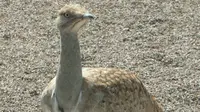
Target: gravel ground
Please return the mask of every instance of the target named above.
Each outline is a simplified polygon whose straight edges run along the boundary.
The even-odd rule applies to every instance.
[[[200,112],[200,0],[102,0],[75,0],[74,3],[78,3],[84,6],[97,16],[96,20],[89,23],[80,33],[80,40],[83,66],[98,67],[117,67],[133,71],[138,74],[141,79],[150,92],[154,95],[161,104],[166,112]],[[0,112],[36,112],[40,111],[39,96],[48,82],[55,76],[59,58],[59,36],[54,21],[56,17],[56,11],[70,1],[58,0],[58,5],[56,0],[0,0],[0,65]]]

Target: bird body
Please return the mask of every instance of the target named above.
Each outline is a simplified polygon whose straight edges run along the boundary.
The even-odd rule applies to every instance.
[[[80,91],[81,95],[79,102],[77,102],[77,108],[76,106],[77,112],[162,112],[161,106],[158,104],[154,97],[150,94],[149,93],[140,80],[136,75],[131,72],[119,69],[111,68],[83,68],[82,73],[83,71],[83,83],[81,93]],[[46,88],[43,93],[44,98],[43,103],[48,103],[48,107],[52,107],[51,100],[50,102],[52,92],[55,88],[55,82],[56,76],[49,84]]]
[[[96,112],[96,110],[99,110],[99,112],[160,112],[157,103],[153,98],[148,92],[141,82],[137,77],[137,76],[130,72],[128,72],[124,70],[112,68],[86,68],[88,69],[83,69],[84,85],[83,94],[85,90],[86,91],[90,91],[86,101],[84,102],[86,110],[86,111],[83,112]]]
[[[139,79],[134,73],[127,71],[119,69],[111,68],[81,68],[80,52],[79,43],[77,36],[78,30],[87,23],[88,20],[94,17],[84,9],[76,5],[66,5],[59,11],[59,15],[57,21],[57,25],[60,32],[61,38],[61,49],[60,62],[59,69],[57,75],[53,78],[45,89],[42,93],[41,101],[41,105],[44,112],[162,112],[162,109],[155,99],[147,90]]]

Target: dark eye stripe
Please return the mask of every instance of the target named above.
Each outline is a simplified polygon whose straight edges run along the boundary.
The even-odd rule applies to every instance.
[[[80,20],[76,22],[72,25],[72,28],[76,26],[75,25],[79,22],[80,22]]]

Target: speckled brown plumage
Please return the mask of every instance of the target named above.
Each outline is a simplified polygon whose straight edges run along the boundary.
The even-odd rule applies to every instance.
[[[103,112],[162,112],[162,110],[160,106],[155,100],[148,92],[142,83],[137,77],[135,74],[123,70],[111,68],[84,68],[83,71],[84,82],[83,89],[84,87],[83,93],[84,95],[84,91],[88,94],[88,98],[85,102],[85,109],[87,109],[83,112],[97,112],[97,110]]]

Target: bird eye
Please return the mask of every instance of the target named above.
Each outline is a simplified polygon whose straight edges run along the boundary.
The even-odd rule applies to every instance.
[[[64,14],[65,17],[69,17],[69,14],[67,13]]]

